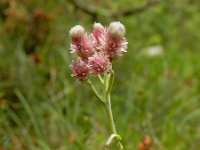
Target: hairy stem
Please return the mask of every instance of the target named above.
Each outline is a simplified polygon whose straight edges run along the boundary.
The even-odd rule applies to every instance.
[[[112,73],[110,74],[105,77],[104,84],[104,100],[105,98],[104,103],[105,101],[104,106],[104,107],[106,111],[107,117],[108,115],[108,120],[111,132],[112,132],[112,135],[114,135],[118,136],[115,126],[115,125],[112,112],[111,102],[110,93],[114,79],[114,72],[110,72]],[[119,141],[119,139],[116,139],[117,143],[117,146],[119,150],[123,150],[123,147],[120,141],[121,139],[121,137]]]
[[[102,95],[99,94],[91,80],[89,80],[86,82],[90,87],[94,93],[95,95],[100,101],[103,105],[106,111],[108,118],[109,127],[111,131],[111,135],[110,136],[106,142],[106,148],[110,146],[113,141],[117,144],[115,145],[118,150],[123,150],[123,147],[121,143],[121,139],[120,135],[118,135],[116,130],[114,121],[112,112],[111,101],[110,94],[111,90],[114,80],[114,74],[113,70],[110,74],[104,75],[104,76],[103,80],[102,77],[100,75],[98,76],[100,83],[101,81],[102,87],[102,91],[103,91]]]
[[[106,94],[106,98],[105,102],[106,102],[104,106],[105,106],[105,109],[108,117],[110,129],[111,129],[112,133],[117,134],[114,122],[112,111],[111,105],[110,94]]]

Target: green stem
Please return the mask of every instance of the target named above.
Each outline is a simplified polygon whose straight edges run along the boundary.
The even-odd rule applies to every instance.
[[[86,83],[90,86],[93,91],[95,95],[100,101],[103,105],[106,111],[106,113],[108,117],[109,126],[111,130],[111,135],[108,139],[106,143],[106,147],[109,146],[113,139],[114,139],[117,144],[117,146],[119,150],[123,150],[123,147],[120,141],[121,141],[121,138],[119,134],[118,136],[115,126],[112,112],[111,103],[110,93],[114,80],[114,73],[113,70],[110,74],[106,75],[104,75],[104,79],[102,79],[102,77],[100,75],[98,76],[100,81],[102,84],[103,91],[103,95],[102,97],[96,89],[91,80],[88,80]]]
[[[104,104],[105,103],[100,95],[97,91],[92,82],[90,81],[92,80],[88,80],[87,83],[91,88],[93,91],[95,95],[98,99],[99,101],[100,99],[100,102]]]
[[[106,76],[105,75],[104,86],[104,100],[105,98],[104,103],[105,101],[104,105],[108,118],[109,124],[112,134],[117,135],[118,135],[116,130],[114,121],[113,117],[111,104],[110,93],[114,79],[114,72],[112,72],[112,73]],[[120,141],[121,140],[116,139],[117,141],[117,147],[120,149],[118,150],[123,150],[123,147]]]
[[[110,93],[111,91],[112,85],[113,87],[114,77],[114,71],[113,71],[109,74],[107,84],[108,84],[106,89],[106,93]]]
[[[104,80],[102,79],[101,75],[98,75],[98,77],[101,83],[104,84]]]
[[[110,128],[112,132],[112,133],[117,134],[114,122],[112,111],[111,105],[110,94],[106,94],[106,98],[105,102],[106,102],[104,106],[105,106],[106,111],[109,121]]]

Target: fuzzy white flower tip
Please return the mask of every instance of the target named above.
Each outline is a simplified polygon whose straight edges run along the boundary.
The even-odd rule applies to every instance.
[[[125,35],[125,28],[123,24],[119,22],[111,22],[109,26],[108,27],[108,32],[113,38],[122,39]]]
[[[93,28],[96,29],[100,29],[104,28],[102,24],[100,23],[94,23]]]
[[[69,32],[69,33],[72,38],[80,38],[84,35],[85,31],[85,30],[81,25],[77,25],[73,27],[72,27],[70,31]]]

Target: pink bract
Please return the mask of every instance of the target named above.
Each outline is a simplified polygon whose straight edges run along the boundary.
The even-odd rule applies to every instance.
[[[116,58],[123,55],[124,52],[126,52],[128,42],[124,36],[125,34],[125,30],[124,25],[119,22],[111,22],[107,29],[107,33],[105,45],[103,50],[106,56],[111,59]]]
[[[71,48],[71,53],[75,53],[83,60],[88,60],[86,59],[94,54],[93,41],[90,37],[89,38],[83,27],[79,25],[77,25],[75,26],[70,30],[71,41],[70,50]]]
[[[105,46],[103,50],[104,54],[110,59],[113,60],[111,59],[116,58],[123,55],[124,52],[128,52],[126,51],[127,47],[127,42],[125,38],[123,39],[113,39],[112,37],[108,36],[107,39]]]
[[[72,65],[71,63],[70,67],[72,70],[72,77],[75,77],[82,81],[87,80],[89,77],[89,69],[86,63],[79,59],[75,61],[72,61]]]
[[[94,56],[89,58],[89,62],[88,62],[91,73],[98,75],[99,74],[105,74],[111,71],[112,67],[112,66],[109,59],[102,53],[96,53]]]
[[[92,37],[94,38],[94,42],[97,50],[102,50],[100,49],[102,44],[102,39],[104,42],[107,34],[106,29],[107,28],[102,27],[104,26],[99,23],[95,23],[93,26],[93,30]]]

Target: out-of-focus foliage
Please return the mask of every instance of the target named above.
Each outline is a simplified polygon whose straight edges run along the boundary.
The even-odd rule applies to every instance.
[[[71,78],[69,66],[71,60],[69,56],[69,41],[68,32],[73,25],[80,24],[90,29],[94,21],[107,25],[112,21],[117,19],[126,26],[126,34],[129,44],[127,54],[113,63],[116,71],[116,78],[113,89],[112,96],[113,110],[118,131],[123,138],[123,144],[127,150],[137,149],[139,143],[143,142],[143,137],[148,134],[151,138],[151,148],[156,149],[198,150],[200,145],[200,58],[199,42],[200,38],[200,13],[200,0],[162,0],[157,4],[151,6],[137,14],[117,17],[110,17],[111,12],[120,12],[127,9],[143,7],[148,1],[142,0],[99,0],[95,1],[89,0],[77,0],[81,6],[96,10],[97,14],[91,15],[83,11],[70,0],[0,0],[0,7],[0,150],[55,149],[63,150],[69,149],[81,149],[85,150],[102,149],[109,132],[104,112],[88,88]],[[148,51],[157,48],[162,49],[161,53],[155,55]]]

